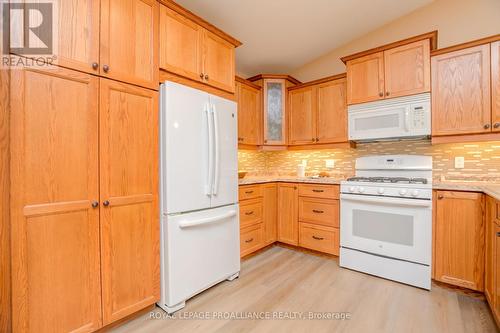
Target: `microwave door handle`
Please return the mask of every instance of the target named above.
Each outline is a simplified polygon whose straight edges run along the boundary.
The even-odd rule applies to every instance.
[[[404,114],[405,131],[408,132],[410,131],[410,113],[408,109],[405,109]]]
[[[396,205],[412,207],[429,207],[433,204],[431,200],[415,199],[394,198],[384,197],[375,197],[362,195],[341,194],[341,200],[345,200],[354,202],[373,203],[377,203],[389,205]]]

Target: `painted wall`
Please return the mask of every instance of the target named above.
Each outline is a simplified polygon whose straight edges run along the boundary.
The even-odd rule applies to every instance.
[[[435,30],[438,30],[438,47],[441,48],[493,35],[500,33],[500,0],[436,0],[436,1],[392,22],[324,55],[317,59],[293,71],[291,75],[304,82],[331,75],[345,72],[345,66],[338,58],[406,38]]]
[[[306,174],[315,175],[323,171],[329,172],[330,176],[343,178],[354,175],[355,158],[363,156],[393,154],[427,155],[433,157],[433,177],[437,180],[468,180],[500,182],[500,142],[483,142],[479,143],[431,145],[429,141],[403,141],[399,142],[389,142],[358,144],[356,149],[336,149],[293,151],[274,151],[268,152],[246,151],[239,150],[239,170],[248,171],[250,176],[270,175],[295,176],[297,166],[303,159],[307,160]],[[461,169],[454,169],[454,158],[459,156],[465,157],[465,167]],[[326,159],[333,159],[336,167],[332,170],[326,169],[325,164]]]

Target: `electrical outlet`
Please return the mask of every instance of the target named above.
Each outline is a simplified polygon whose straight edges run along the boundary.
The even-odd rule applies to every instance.
[[[325,167],[329,169],[333,169],[335,166],[335,160],[330,159],[326,159],[328,160],[325,160]]]
[[[464,167],[464,161],[465,163],[464,157],[455,157],[455,169],[463,169]]]
[[[307,167],[307,159],[303,159],[302,161],[302,165],[305,167]]]

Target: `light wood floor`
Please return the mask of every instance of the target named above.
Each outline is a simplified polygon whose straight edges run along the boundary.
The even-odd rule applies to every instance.
[[[336,260],[278,247],[273,247],[268,250],[243,262],[240,278],[232,282],[224,282],[190,300],[180,314],[185,316],[188,312],[223,311],[234,312],[293,311],[306,313],[311,312],[349,312],[352,317],[348,320],[191,320],[175,318],[151,319],[149,313],[115,329],[113,332],[266,332],[306,332],[310,333],[329,332],[498,332],[488,307],[485,301],[434,285],[430,292],[345,269],[340,268]],[[161,316],[162,311],[157,307],[154,312]]]

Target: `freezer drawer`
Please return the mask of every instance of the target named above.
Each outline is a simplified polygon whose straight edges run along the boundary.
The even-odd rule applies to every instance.
[[[165,305],[173,307],[217,283],[222,281],[239,272],[240,268],[240,261],[239,218],[239,205],[232,205],[223,207],[185,214],[163,217],[161,226],[162,230],[161,258],[162,262],[161,269],[161,299],[159,305]]]

